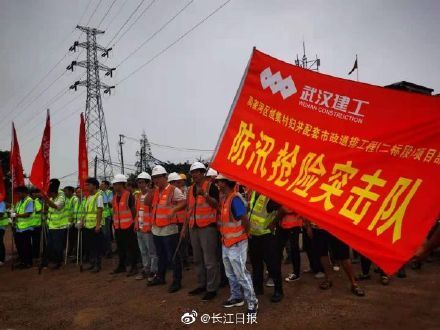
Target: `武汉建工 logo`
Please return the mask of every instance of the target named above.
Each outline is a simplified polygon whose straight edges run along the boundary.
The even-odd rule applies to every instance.
[[[279,92],[284,100],[296,93],[297,91],[295,84],[291,76],[288,76],[284,79],[279,71],[273,74],[269,66],[261,72],[260,77],[261,84],[264,89],[270,88],[273,94],[275,94]]]

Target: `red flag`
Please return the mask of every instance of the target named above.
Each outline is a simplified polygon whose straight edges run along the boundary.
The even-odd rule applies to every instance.
[[[211,166],[223,174],[275,200],[309,219],[342,240],[375,263],[386,272],[392,274],[413,256],[428,234],[440,212],[440,191],[437,186],[440,181],[440,98],[397,91],[325,75],[288,64],[255,50],[225,125]]]
[[[0,161],[0,202],[5,200],[6,196],[6,190],[4,182],[4,176],[2,166]]]
[[[78,179],[79,185],[84,194],[85,191],[85,182],[88,177],[88,158],[87,151],[86,134],[85,123],[83,113],[81,113],[80,129],[79,134],[79,143],[78,166]]]
[[[31,173],[29,177],[31,183],[43,192],[47,192],[49,184],[50,176],[50,115],[48,109],[47,114],[46,125],[44,131],[39,151],[38,152],[33,163]]]
[[[12,188],[14,189],[19,186],[24,186],[24,177],[22,164],[21,160],[20,151],[15,128],[14,123],[12,123],[12,137],[10,157],[10,166],[11,178]]]

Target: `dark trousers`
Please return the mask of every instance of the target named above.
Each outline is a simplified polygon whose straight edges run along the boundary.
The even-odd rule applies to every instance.
[[[105,220],[105,222],[102,227],[103,241],[103,254],[108,254],[112,253],[112,244],[111,246],[112,238],[112,218],[108,216]]]
[[[303,233],[303,243],[304,249],[306,252],[307,256],[309,260],[309,266],[313,273],[323,272],[323,269],[321,265],[320,258],[319,254],[315,250],[313,247],[312,240],[306,233]]]
[[[367,258],[362,255],[360,257],[362,273],[364,275],[368,275],[370,271],[371,265],[372,264],[371,260]],[[379,272],[381,275],[385,275],[384,271],[383,270],[379,268]]]
[[[56,264],[62,264],[64,257],[64,252],[66,240],[66,229],[48,229],[48,240],[47,244],[48,260]]]
[[[176,252],[176,256],[173,262],[173,257],[176,250],[179,238],[178,234],[175,234],[167,236],[159,236],[153,235],[157,254],[159,259],[158,266],[158,277],[165,281],[166,272],[168,264],[172,265],[173,273],[173,282],[180,283],[182,278],[182,266],[180,254]]]
[[[264,264],[265,262],[270,278],[273,279],[275,286],[275,290],[282,290],[281,264],[282,260],[281,257],[275,236],[270,233],[259,236],[252,236],[249,240],[249,251],[252,268],[252,277],[254,288],[257,290],[263,291],[264,274]]]
[[[184,264],[187,265],[189,264],[189,247],[190,243],[189,236],[190,238],[188,227],[186,227],[186,234],[184,239],[182,239],[179,250],[180,256]],[[183,226],[182,224],[178,224],[178,228],[180,234],[181,231]]]
[[[90,228],[83,228],[83,244],[84,244],[83,248],[87,250],[89,255],[89,260],[91,264],[97,267],[101,268],[101,260],[103,253],[104,241],[104,237],[102,231],[96,233],[94,228],[88,229]]]
[[[32,254],[33,258],[39,258],[40,252],[40,247],[41,235],[42,227],[40,226],[36,227],[35,226],[32,232],[31,231],[31,236]]]
[[[32,244],[31,239],[32,231],[30,230],[25,230],[27,231],[20,232],[16,232],[15,236],[17,251],[21,262],[26,265],[32,265]]]
[[[134,231],[133,224],[127,229],[115,229],[115,235],[118,252],[119,259],[119,263],[118,268],[125,268],[127,264],[132,268],[136,268],[137,258],[137,239]]]
[[[4,237],[5,231],[4,229],[0,229],[0,262],[5,262],[5,250]]]
[[[77,246],[78,242],[78,230],[75,226],[71,226],[69,229],[69,239],[68,256],[72,256],[76,255]]]
[[[291,250],[291,260],[293,267],[293,273],[300,277],[300,266],[301,258],[300,260],[299,239],[299,235],[301,232],[301,227],[296,227],[289,229],[285,229],[278,227],[276,231],[276,237],[278,244],[280,256],[282,258],[283,249],[287,242],[289,242]]]

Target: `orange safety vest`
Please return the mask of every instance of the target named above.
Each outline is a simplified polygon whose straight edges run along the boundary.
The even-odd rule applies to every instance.
[[[138,194],[137,198],[136,199],[136,211],[135,223],[136,229],[138,229],[142,232],[146,233],[151,232],[152,223],[151,218],[150,207],[141,202],[141,194]],[[142,219],[139,219],[139,211],[143,209],[143,214]]]
[[[302,227],[303,225],[303,221],[298,215],[298,214],[286,208],[287,214],[281,219],[280,224],[281,228],[286,229],[290,229],[296,227]]]
[[[115,229],[127,229],[133,224],[133,220],[132,213],[130,209],[128,204],[129,202],[129,198],[130,194],[128,190],[124,190],[121,195],[119,203],[117,201],[117,195],[113,196],[112,204],[113,212],[113,221]]]
[[[156,226],[160,227],[164,227],[174,223],[178,220],[174,219],[173,222],[169,217],[173,208],[172,203],[172,199],[174,192],[176,188],[175,186],[169,184],[163,191],[160,195],[157,187],[154,193],[152,205],[153,209],[153,213],[154,217],[153,222]]]
[[[242,226],[241,220],[235,220],[232,211],[232,201],[234,197],[239,197],[237,193],[231,192],[223,202],[219,219],[218,224],[220,232],[222,236],[222,242],[226,247],[230,247],[235,244],[243,240],[247,239],[248,236],[243,225]]]
[[[198,196],[195,199],[194,194],[195,184],[193,184],[188,191],[188,208],[189,222],[190,228],[193,228],[195,222],[198,227],[202,228],[206,227],[211,224],[215,224],[217,221],[217,210],[211,207],[207,202],[205,196]],[[205,180],[201,188],[208,194],[211,186],[211,182]]]

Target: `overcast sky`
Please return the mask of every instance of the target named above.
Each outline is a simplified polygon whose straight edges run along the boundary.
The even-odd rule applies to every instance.
[[[144,130],[152,143],[209,150],[214,148],[253,46],[282,60],[293,62],[297,53],[302,53],[302,40],[306,40],[306,53],[313,58],[317,53],[321,60],[321,72],[344,78],[353,65],[355,54],[359,56],[359,80],[380,86],[405,79],[440,91],[440,1],[382,0],[315,0],[304,1],[288,0],[234,0],[177,44],[118,86],[111,96],[102,96],[110,144],[112,160],[118,162],[117,144],[120,133],[138,139]],[[97,38],[102,46],[106,46],[142,0],[116,0],[112,7],[113,0],[0,0],[0,149],[10,149],[10,121],[15,120],[25,171],[29,172],[40,143],[47,106],[52,110],[52,177],[61,177],[76,170],[79,113],[85,109],[85,93],[64,90],[85,72],[80,68],[66,72],[65,68],[79,53],[66,53],[69,47],[81,34],[73,29],[78,23],[96,27],[107,30]],[[226,0],[195,0],[168,26],[118,68],[112,80],[102,74],[102,82],[115,84],[155,55],[223,3]],[[191,0],[156,0],[114,47],[110,59],[102,61],[109,66],[115,66],[186,5]],[[164,161],[191,161],[200,156],[209,158],[210,152],[188,152],[153,146],[153,156]],[[138,143],[126,139],[124,157],[127,164],[134,164]],[[153,0],[145,0],[124,28],[123,33]],[[58,61],[61,61],[37,87],[32,89]],[[63,181],[72,184],[76,183],[76,174]]]

